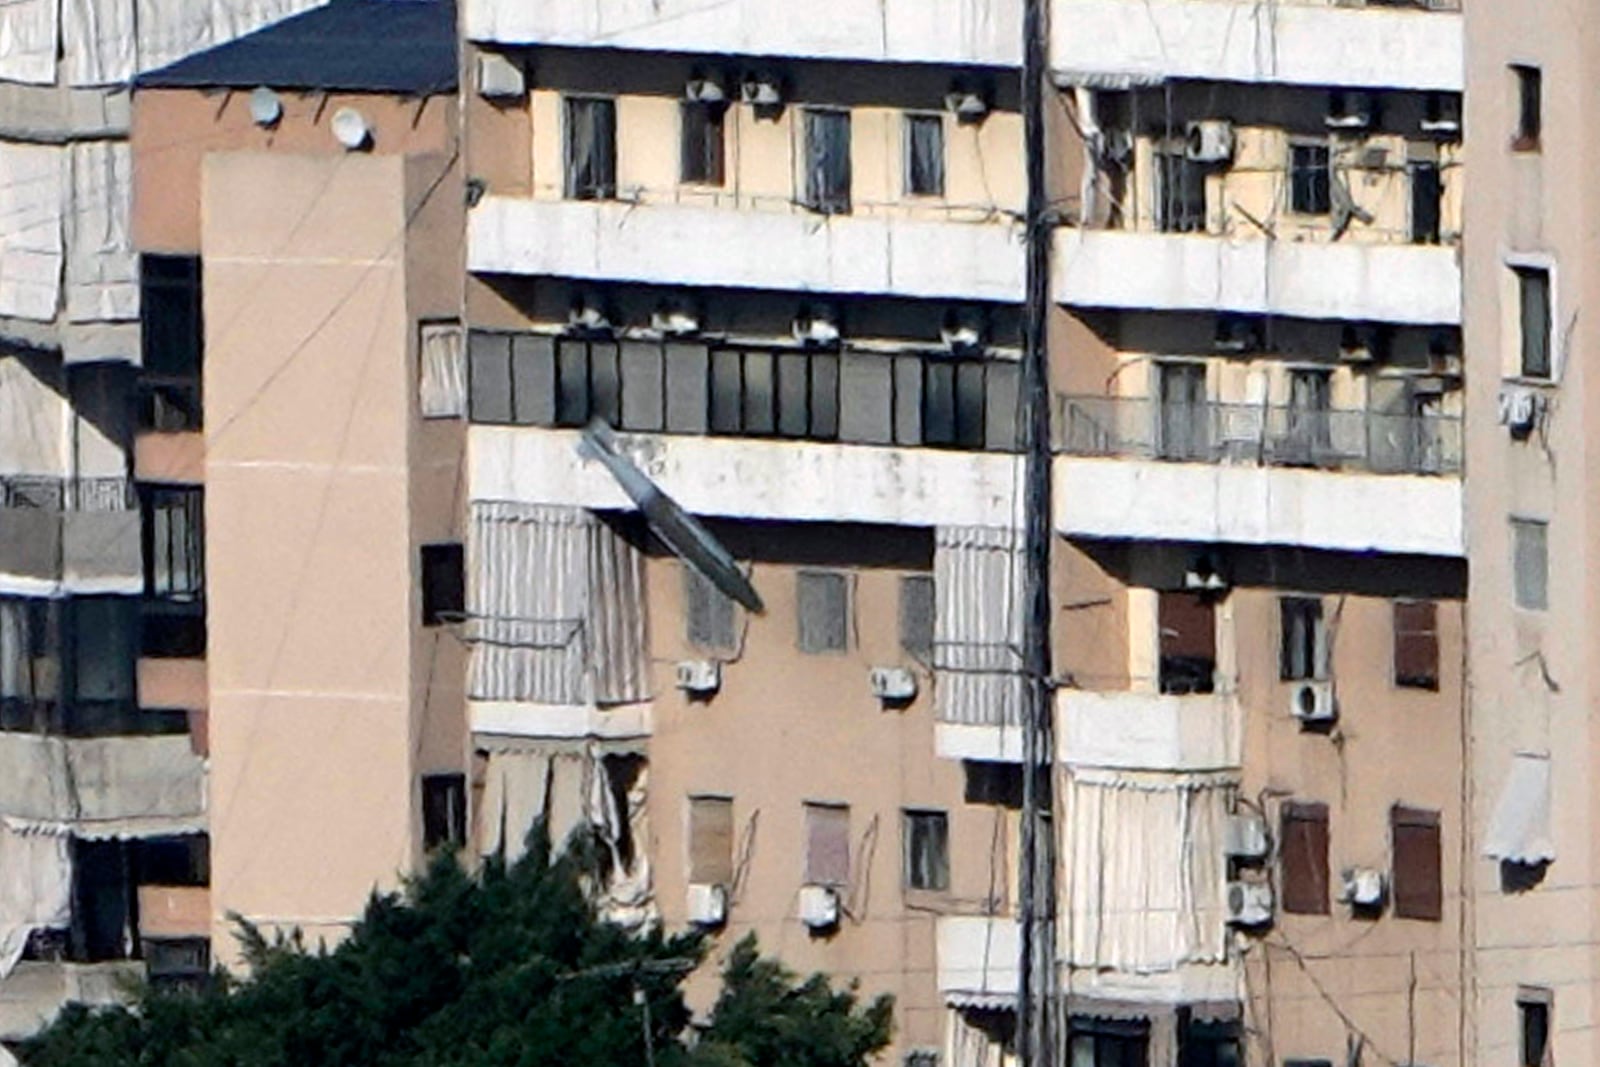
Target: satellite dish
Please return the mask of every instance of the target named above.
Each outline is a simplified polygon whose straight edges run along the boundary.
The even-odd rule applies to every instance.
[[[260,86],[252,91],[249,98],[249,107],[252,119],[258,126],[271,127],[276,125],[282,117],[283,109],[278,93],[265,86]]]
[[[365,117],[353,107],[341,107],[334,114],[331,121],[331,128],[338,142],[349,150],[356,150],[368,147],[371,141],[371,129]]]
[[[723,593],[752,612],[764,612],[763,602],[730,553],[693,517],[617,450],[614,433],[602,421],[595,420],[584,430],[579,447],[580,456],[599,460],[645,517],[652,530],[673,553],[697,570]]]

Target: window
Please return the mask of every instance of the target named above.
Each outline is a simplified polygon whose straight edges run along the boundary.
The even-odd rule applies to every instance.
[[[445,846],[453,849],[462,847],[466,839],[466,799],[465,776],[461,774],[437,774],[423,776],[421,781],[422,793],[423,843],[425,851]]]
[[[464,548],[459,542],[421,545],[422,619],[423,626],[435,626],[463,619],[465,612],[464,571]]]
[[[849,807],[844,805],[805,803],[804,808],[806,847],[804,879],[806,884],[815,885],[844,886],[849,880]]]
[[[923,360],[922,391],[922,444],[975,449],[983,448],[986,442],[987,372],[994,363],[980,359],[957,359],[946,356],[931,356]]]
[[[834,572],[802,571],[797,574],[797,605],[798,643],[801,651],[812,654],[842,652],[848,648],[850,611],[849,582],[845,574]]]
[[[1285,681],[1316,680],[1324,678],[1327,672],[1327,645],[1321,598],[1311,597],[1281,597],[1280,602],[1280,622],[1281,638],[1280,661],[1280,678]]]
[[[689,881],[693,884],[731,886],[734,878],[734,835],[733,802],[731,798],[715,796],[696,796],[689,799]]]
[[[1523,377],[1546,379],[1552,377],[1551,343],[1551,296],[1550,273],[1547,269],[1516,267],[1514,271],[1517,280],[1520,316],[1520,372]]]
[[[1194,1019],[1189,1008],[1178,1008],[1178,1036],[1179,1050],[1177,1067],[1244,1067],[1241,1038],[1241,1026],[1235,1021]]]
[[[1390,811],[1392,857],[1392,888],[1395,917],[1439,921],[1442,917],[1442,881],[1440,816],[1438,812],[1395,805]]]
[[[172,601],[195,602],[204,596],[203,488],[196,486],[160,486],[145,484],[140,486],[141,506],[141,535],[146,595]]]
[[[1183,151],[1161,152],[1156,155],[1156,227],[1162,233],[1197,233],[1206,230],[1206,198],[1204,165],[1189,159]]]
[[[1216,665],[1215,614],[1211,600],[1198,593],[1163,591],[1158,596],[1159,689],[1166,694],[1203,694],[1213,692]]]
[[[907,195],[942,197],[945,191],[944,155],[944,118],[937,114],[908,114],[905,119],[905,191]]]
[[[1330,150],[1326,143],[1292,143],[1290,147],[1290,209],[1293,213],[1305,215],[1327,215],[1331,210]]]
[[[1393,605],[1393,650],[1394,684],[1399,687],[1437,690],[1439,681],[1439,645],[1437,623],[1437,605],[1431,601],[1395,601]]]
[[[680,104],[681,140],[681,181],[685,183],[718,186],[724,185],[724,154],[725,148],[724,119],[726,107],[721,103],[711,104],[687,101]]]
[[[900,580],[899,616],[900,642],[903,650],[925,663],[932,658],[935,634],[936,596],[933,576],[926,574],[904,575]]]
[[[683,568],[687,626],[687,636],[690,643],[701,648],[728,651],[736,646],[734,602],[699,571],[686,563]]]
[[[904,884],[907,889],[941,891],[949,889],[948,820],[946,813],[941,811],[908,811],[903,813],[904,857]]]
[[[587,200],[615,198],[616,192],[616,167],[615,102],[606,98],[568,97],[565,102],[566,121],[565,168],[565,196],[570,199]]]
[[[1511,147],[1514,152],[1535,152],[1539,150],[1542,131],[1542,75],[1538,66],[1512,65],[1512,70],[1516,86],[1518,109],[1518,120]]]
[[[804,112],[805,160],[804,186],[805,204],[812,210],[825,214],[848,214],[851,209],[851,120],[848,111],[809,109]]]
[[[1286,912],[1298,914],[1329,914],[1329,819],[1326,804],[1287,802],[1282,807],[1279,852],[1283,907]]]
[[[1523,1067],[1551,1067],[1550,1038],[1552,1021],[1553,993],[1548,988],[1521,986],[1518,990],[1516,1003],[1519,1017],[1520,1049],[1519,1064]]]
[[[73,703],[131,703],[135,698],[135,677],[138,617],[138,600],[130,597],[107,596],[103,597],[78,597],[67,601],[71,655],[67,666],[70,672]]]
[[[170,994],[200,992],[207,987],[211,979],[210,941],[203,938],[162,938],[144,940],[142,948],[146,967],[146,975],[152,987],[158,991]]]
[[[839,353],[831,351],[785,351],[716,349],[710,353],[709,429],[715,434],[836,440],[839,435]]]
[[[1327,371],[1312,369],[1294,369],[1290,375],[1290,395],[1285,436],[1278,444],[1278,460],[1283,463],[1306,465],[1322,462],[1332,455],[1331,376]]]
[[[486,423],[580,427],[597,417],[616,427],[621,424],[621,369],[619,344],[610,338],[505,334],[474,332],[470,338],[468,391],[472,421]]]
[[[1514,603],[1517,608],[1542,611],[1548,607],[1548,524],[1542,521],[1512,518]]]
[[[1205,460],[1210,458],[1210,410],[1207,397],[1206,368],[1203,364],[1174,362],[1156,364],[1160,408],[1157,424],[1157,451],[1160,458],[1175,460]]]
[[[423,322],[419,329],[419,412],[424,419],[459,418],[466,416],[467,391],[464,331],[459,322]]]
[[[1070,1023],[1069,1051],[1067,1062],[1073,1067],[1146,1067],[1149,1061],[1149,1023],[1143,1020],[1120,1020],[1074,1016]]]
[[[203,330],[201,284],[201,260],[197,257],[145,255],[140,258],[141,310],[140,322],[142,366],[140,384],[139,422],[142,429],[167,432],[198,430],[202,426],[201,373],[203,358]]]
[[[1016,764],[975,760],[963,760],[963,769],[965,773],[964,800],[970,804],[996,806],[1017,811],[1022,807],[1023,777],[1020,765]]]
[[[1436,161],[1428,160],[1408,163],[1411,186],[1411,241],[1417,244],[1439,244],[1441,240],[1441,204],[1443,193],[1440,167]]]

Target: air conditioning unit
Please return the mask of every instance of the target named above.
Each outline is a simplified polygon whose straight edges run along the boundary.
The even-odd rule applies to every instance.
[[[957,120],[965,125],[982,121],[987,115],[990,109],[987,100],[979,93],[957,89],[947,93],[944,99],[946,109],[956,116]]]
[[[1422,132],[1448,137],[1457,136],[1461,131],[1461,96],[1452,93],[1432,92],[1426,99],[1424,116],[1419,125]]]
[[[1263,820],[1257,815],[1247,813],[1228,816],[1224,826],[1224,852],[1230,858],[1248,860],[1262,859],[1267,855],[1269,844],[1266,826]]]
[[[1500,424],[1507,426],[1512,436],[1520,438],[1528,436],[1537,424],[1543,408],[1543,399],[1533,390],[1524,388],[1502,389],[1499,398],[1498,410]]]
[[[1384,359],[1387,354],[1387,336],[1376,326],[1346,326],[1342,332],[1339,350],[1339,357],[1342,361],[1350,363],[1368,363]]]
[[[948,311],[940,331],[941,340],[947,349],[953,352],[969,352],[980,348],[984,341],[984,322],[981,312],[965,309]]]
[[[1294,683],[1290,691],[1290,714],[1303,723],[1322,723],[1334,721],[1338,715],[1332,682],[1325,680],[1308,680]]]
[[[699,318],[694,312],[681,307],[661,307],[652,313],[651,322],[652,329],[664,335],[683,336],[699,333],[701,326]]]
[[[1258,351],[1261,346],[1261,340],[1256,321],[1249,317],[1231,314],[1225,314],[1218,317],[1213,342],[1213,349],[1219,353],[1240,354]]]
[[[719,927],[727,921],[728,900],[726,888],[719,884],[692,883],[688,886],[686,907],[688,922],[703,927]]]
[[[840,331],[837,321],[828,309],[818,308],[803,311],[795,319],[792,326],[792,332],[795,339],[805,344],[823,346],[837,343],[840,337]]]
[[[762,74],[752,76],[746,79],[741,86],[741,99],[746,103],[758,108],[771,109],[779,108],[783,105],[784,99],[781,85],[777,79],[770,75]]]
[[[1382,872],[1376,869],[1356,867],[1347,869],[1342,872],[1341,900],[1357,908],[1371,909],[1381,906],[1385,897],[1385,880]]]
[[[1328,112],[1324,124],[1331,129],[1350,130],[1366,129],[1372,124],[1374,105],[1373,94],[1362,90],[1341,90],[1330,91]]]
[[[1219,119],[1192,121],[1186,127],[1185,156],[1192,161],[1206,163],[1224,163],[1232,161],[1235,145],[1234,127],[1231,121]]]
[[[840,914],[840,898],[837,890],[834,886],[810,884],[801,887],[798,903],[798,918],[811,930],[825,930],[838,926]]]
[[[609,318],[597,303],[585,300],[577,302],[569,309],[568,322],[570,327],[578,331],[591,332],[602,332],[610,330],[612,325]]]
[[[1216,560],[1208,554],[1202,554],[1193,560],[1184,573],[1183,584],[1185,589],[1200,592],[1222,592],[1228,588],[1228,582],[1223,576]]]
[[[1233,925],[1255,927],[1270,924],[1273,916],[1273,896],[1270,884],[1236,881],[1228,882],[1226,895],[1227,921]]]
[[[479,95],[491,99],[507,99],[520,98],[526,94],[526,80],[522,68],[508,57],[498,53],[484,52],[478,54],[476,64],[476,82]]]
[[[917,692],[917,680],[911,669],[900,667],[872,667],[869,671],[869,681],[873,696],[882,701],[908,701],[914,698]]]
[[[723,85],[717,80],[706,77],[693,77],[685,84],[685,99],[693,103],[710,104],[719,104],[725,101],[726,95]]]
[[[693,660],[678,662],[676,669],[677,688],[693,695],[708,695],[716,693],[720,689],[721,679],[721,662],[712,660]]]

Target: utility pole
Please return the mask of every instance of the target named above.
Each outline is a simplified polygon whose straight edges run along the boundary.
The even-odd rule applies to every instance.
[[[1055,937],[1055,850],[1053,807],[1054,745],[1050,588],[1052,474],[1049,361],[1047,343],[1052,225],[1046,173],[1044,104],[1047,28],[1045,0],[1024,0],[1021,101],[1024,123],[1027,196],[1024,221],[1026,273],[1022,368],[1024,473],[1023,590],[1023,807],[1021,819],[1018,991],[1016,1042],[1021,1067],[1055,1067],[1057,1019]]]

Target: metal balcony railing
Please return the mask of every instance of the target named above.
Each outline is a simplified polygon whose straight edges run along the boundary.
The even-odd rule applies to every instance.
[[[1461,472],[1462,440],[1460,419],[1452,416],[1213,402],[1164,404],[1150,397],[1058,396],[1057,450],[1072,455],[1361,471],[1380,474],[1457,475]]]
[[[0,508],[39,509],[62,511],[126,511],[138,508],[137,494],[132,479],[114,476],[79,478],[64,478],[47,475],[22,475],[0,474]]]

